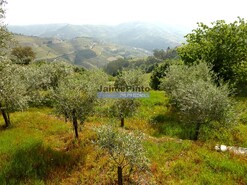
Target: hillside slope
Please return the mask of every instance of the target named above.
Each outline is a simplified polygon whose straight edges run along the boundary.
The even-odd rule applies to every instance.
[[[146,57],[152,53],[145,50],[126,46],[122,46],[114,44],[107,43],[94,38],[86,37],[79,37],[68,40],[61,39],[53,37],[49,38],[42,38],[35,36],[15,35],[15,39],[23,46],[28,46],[32,47],[36,55],[37,60],[46,60],[48,61],[61,60],[87,68],[102,67],[110,61],[115,60],[118,58],[139,58]]]
[[[10,184],[15,185],[19,184],[35,185],[33,184],[60,185],[69,185],[116,184],[117,174],[117,167],[108,153],[96,146],[97,136],[94,129],[102,125],[113,125],[117,121],[107,114],[108,102],[103,106],[98,105],[97,112],[89,117],[82,126],[80,124],[79,140],[74,139],[73,127],[71,122],[65,123],[63,118],[56,117],[53,110],[48,108],[34,108],[21,112],[11,113],[12,125],[10,129],[3,129],[4,120],[0,116],[0,184]],[[150,91],[150,98],[140,100],[140,108],[134,117],[126,118],[125,130],[131,134],[142,133],[143,137],[143,143],[146,150],[146,156],[149,160],[147,169],[139,170],[135,168],[128,169],[128,165],[124,171],[124,184],[144,184],[167,185],[173,184],[180,185],[201,185],[203,184],[214,185],[222,184],[227,185],[243,185],[247,184],[247,156],[226,152],[219,152],[214,149],[216,142],[221,143],[230,143],[236,146],[247,147],[247,125],[243,124],[235,125],[233,129],[225,129],[219,131],[213,128],[202,133],[216,136],[213,140],[204,141],[194,141],[181,137],[192,133],[194,129],[193,125],[178,123],[178,117],[169,113],[170,112],[167,106],[169,101],[162,91]],[[240,102],[243,107],[247,104],[247,99],[244,99]]]

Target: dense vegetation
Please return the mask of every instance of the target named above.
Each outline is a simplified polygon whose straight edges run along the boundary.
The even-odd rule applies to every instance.
[[[211,27],[199,22],[197,29],[193,30],[193,33],[186,35],[187,43],[181,47],[178,48],[178,52],[182,60],[187,64],[197,63],[198,61],[203,60],[208,64],[212,65],[212,70],[216,73],[218,77],[230,83],[235,83],[235,87],[239,88],[241,93],[246,93],[247,79],[247,47],[246,43],[247,35],[247,23],[244,19],[238,18],[238,21],[228,24],[224,21],[217,21],[213,23]]]
[[[188,43],[178,48],[178,56],[176,49],[154,50],[153,56],[138,60],[132,59],[123,59],[111,62],[104,69],[108,74],[99,69],[88,70],[63,62],[34,61],[35,54],[30,47],[17,47],[12,50],[9,49],[11,36],[2,22],[0,32],[1,53],[0,60],[0,108],[2,116],[0,120],[0,184],[120,184],[223,184],[247,184],[246,172],[247,172],[246,154],[231,152],[219,152],[215,150],[215,144],[233,145],[239,147],[247,147],[247,100],[244,91],[246,83],[246,47],[241,40],[246,34],[247,23],[242,19],[229,25],[221,21],[215,22],[211,28],[199,23],[199,28],[191,34],[187,35]],[[149,83],[154,90],[150,91],[150,98],[130,99],[104,99],[96,98],[99,86],[128,87],[149,87]],[[0,20],[4,18],[4,1],[0,1]],[[82,50],[89,58],[95,54],[88,50]],[[223,44],[217,45],[221,37]],[[222,37],[224,31],[227,37]],[[79,52],[77,57],[82,58]]]
[[[129,58],[115,60],[111,62],[110,62],[104,67],[104,71],[108,74],[114,76],[115,76],[120,72],[125,69],[135,69],[137,68],[142,70],[146,72],[147,73],[149,73],[156,69],[159,65],[160,64],[164,63],[165,60],[166,62],[178,59],[178,55],[177,54],[176,49],[170,49],[169,46],[166,50],[160,49],[161,50],[156,49],[153,51],[153,55],[143,59],[127,59]]]

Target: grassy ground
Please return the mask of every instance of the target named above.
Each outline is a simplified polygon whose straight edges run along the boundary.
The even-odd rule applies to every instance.
[[[115,184],[117,176],[115,166],[109,159],[105,152],[98,149],[93,143],[96,138],[93,127],[104,124],[119,124],[121,121],[109,118],[105,114],[105,109],[108,109],[106,104],[98,108],[99,113],[89,118],[81,129],[79,141],[74,140],[72,125],[71,123],[65,123],[63,119],[57,117],[53,114],[51,109],[30,109],[24,112],[18,112],[11,114],[12,125],[8,130],[0,129],[0,184],[28,184],[32,185],[53,184],[84,184]],[[215,130],[216,127],[202,128],[201,132],[200,141],[194,141],[190,140],[194,133],[194,125],[179,123],[178,116],[172,113],[171,108],[168,104],[168,100],[163,92],[151,92],[151,98],[140,100],[141,105],[135,116],[126,119],[126,129],[130,131],[138,130],[145,133],[144,145],[147,151],[147,156],[150,160],[149,169],[149,173],[144,177],[147,184],[227,184],[231,185],[236,184],[247,184],[247,156],[234,154],[227,152],[217,152],[213,149],[216,143],[236,146],[247,147],[247,98],[239,99],[238,110],[244,110],[238,113],[239,124],[230,129],[219,129]],[[126,184],[138,184],[138,174],[134,171],[129,177],[127,171],[124,171],[125,179]],[[3,125],[3,121],[0,117],[0,126]]]

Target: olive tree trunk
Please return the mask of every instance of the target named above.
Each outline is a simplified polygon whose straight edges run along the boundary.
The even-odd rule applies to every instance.
[[[123,185],[123,180],[122,171],[122,167],[120,166],[118,166],[118,185]]]
[[[119,119],[121,120],[121,122],[120,126],[123,127],[124,127],[124,118]]]
[[[200,131],[201,123],[197,123],[196,125],[194,139],[195,141],[198,140]]]
[[[5,122],[5,126],[6,128],[10,126],[11,122],[10,121],[9,113],[3,108],[1,104],[0,105],[1,112]]]
[[[75,134],[75,138],[78,139],[79,138],[78,131],[78,123],[75,110],[73,110],[72,115],[73,126],[74,128]]]

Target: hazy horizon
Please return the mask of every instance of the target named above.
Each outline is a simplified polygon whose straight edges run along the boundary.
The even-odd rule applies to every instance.
[[[103,0],[105,1],[95,0],[86,1],[84,0],[72,0],[68,1],[60,0],[21,0],[9,0],[6,6],[6,14],[5,23],[9,25],[57,24],[69,24],[82,25],[86,24],[97,25],[115,25],[128,22],[141,22],[158,23],[183,26],[192,28],[195,27],[197,22],[203,22],[207,24],[214,21],[223,19],[229,22],[236,20],[238,16],[247,19],[247,12],[245,8],[247,4],[244,0],[226,1],[221,0],[215,1],[210,0],[206,1],[186,0],[188,1],[177,0],[173,1],[159,0]]]

